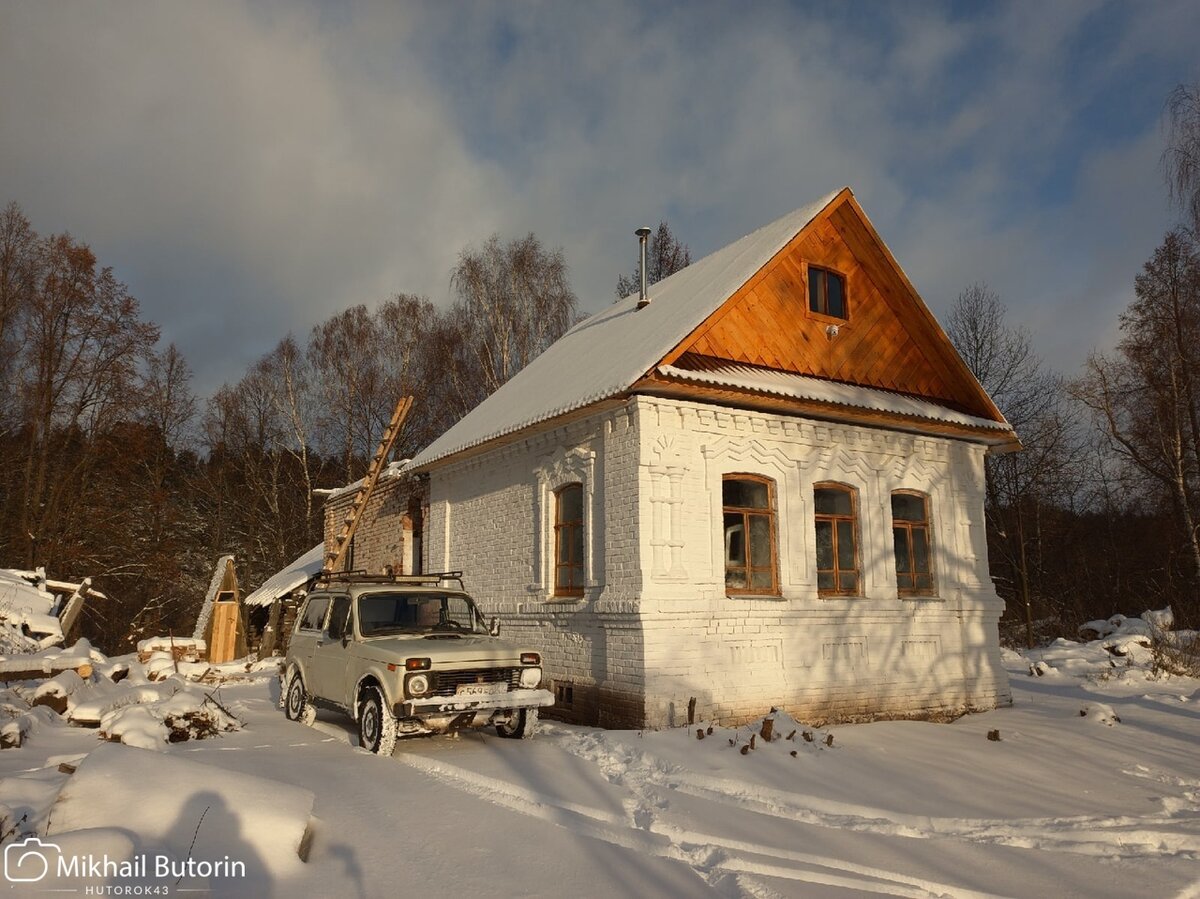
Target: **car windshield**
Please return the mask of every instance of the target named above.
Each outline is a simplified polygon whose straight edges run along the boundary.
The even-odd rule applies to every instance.
[[[472,633],[476,631],[476,609],[467,596],[451,594],[387,592],[362,595],[358,600],[358,618],[360,631],[365,638],[390,633]]]

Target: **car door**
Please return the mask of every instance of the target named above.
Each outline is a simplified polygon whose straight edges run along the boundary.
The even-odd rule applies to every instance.
[[[350,619],[350,596],[342,594],[333,594],[323,630],[315,642],[310,668],[312,672],[312,685],[309,689],[320,698],[335,704],[349,708],[350,678],[352,674],[353,636],[352,623]]]
[[[323,632],[331,598],[327,594],[316,592],[308,596],[297,618],[296,625],[289,643],[288,656],[301,671],[310,694],[315,692],[310,669],[315,647]]]

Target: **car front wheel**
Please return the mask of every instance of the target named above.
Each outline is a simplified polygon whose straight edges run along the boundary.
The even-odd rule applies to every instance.
[[[366,690],[360,704],[358,717],[360,746],[373,753],[390,756],[394,749],[397,736],[397,723],[395,718],[386,708],[379,688],[371,687]]]
[[[516,709],[508,723],[496,723],[497,734],[501,737],[515,739],[527,739],[533,736],[536,729],[538,718],[538,709]]]

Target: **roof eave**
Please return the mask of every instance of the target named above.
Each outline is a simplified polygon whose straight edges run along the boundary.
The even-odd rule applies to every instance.
[[[927,436],[951,437],[987,445],[989,453],[1004,453],[1018,450],[1022,447],[1014,431],[1006,427],[988,427],[941,421],[918,416],[805,398],[783,396],[770,392],[741,387],[700,385],[654,373],[639,381],[629,392],[634,393],[705,402],[742,409],[800,416],[824,421],[907,432]]]
[[[458,447],[409,467],[404,473],[411,475],[426,474],[435,469],[452,463],[466,460],[498,448],[527,439],[538,432],[553,430],[578,420],[622,405],[629,395],[629,391],[621,391],[580,405],[550,417],[516,427],[465,446]]]

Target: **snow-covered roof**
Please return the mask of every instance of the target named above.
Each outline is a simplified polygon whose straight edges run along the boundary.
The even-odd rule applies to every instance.
[[[219,557],[195,626],[194,637],[198,639],[203,638],[211,618],[213,605],[215,603],[217,594],[224,579],[227,567],[235,559],[231,553]]]
[[[842,191],[836,191],[761,228],[649,287],[650,304],[638,310],[637,293],[582,321],[414,458],[410,470],[507,434],[623,393],[658,363],[681,339],[698,326],[821,212]]]
[[[250,606],[265,606],[303,585],[321,570],[324,560],[324,543],[319,543],[310,550],[291,562],[288,566],[275,574],[254,591],[243,599],[243,604]]]
[[[1012,429],[1007,423],[973,416],[952,410],[932,402],[889,391],[780,371],[731,363],[727,365],[700,370],[691,370],[668,365],[659,366],[655,371],[666,377],[701,384],[755,391],[779,396],[820,402],[962,425],[992,429],[1006,433]]]
[[[324,502],[330,502],[349,494],[355,494],[363,484],[366,478],[361,478],[356,481],[339,487],[330,489],[320,488],[312,490],[314,494],[324,497]],[[398,477],[409,469],[411,462],[410,458],[390,462],[380,473],[377,484],[392,478]]]

